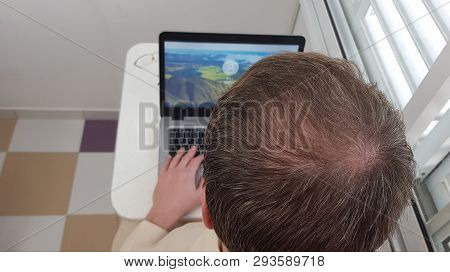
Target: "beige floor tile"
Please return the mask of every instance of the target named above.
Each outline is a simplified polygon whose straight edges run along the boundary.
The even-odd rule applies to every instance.
[[[119,218],[115,215],[71,215],[66,218],[66,221],[61,251],[91,252],[106,251],[111,251],[112,243],[119,225]]]
[[[0,215],[62,215],[67,213],[78,153],[17,153],[11,152],[7,154],[0,179]]]
[[[0,151],[7,151],[10,144],[16,123],[16,119],[0,119]]]

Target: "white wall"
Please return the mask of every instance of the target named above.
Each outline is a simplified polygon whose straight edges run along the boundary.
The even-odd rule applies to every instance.
[[[298,8],[298,0],[219,0],[67,0],[63,1],[57,0],[6,0],[7,4],[13,6],[12,8],[0,3],[0,108],[53,109],[115,110],[119,108],[120,95],[123,73],[122,69],[126,52],[132,45],[142,42],[156,42],[158,34],[163,30],[279,34],[291,34]]]

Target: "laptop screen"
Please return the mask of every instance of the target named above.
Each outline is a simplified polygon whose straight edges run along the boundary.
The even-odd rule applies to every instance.
[[[244,44],[242,43],[216,43],[164,41],[164,61],[165,105],[170,108],[187,106],[194,108],[212,108],[215,102],[235,81],[241,77],[250,66],[259,60],[265,57],[283,52],[298,52],[299,45]]]

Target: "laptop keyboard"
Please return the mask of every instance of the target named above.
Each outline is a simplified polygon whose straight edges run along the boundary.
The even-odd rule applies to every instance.
[[[169,128],[169,155],[174,156],[180,148],[184,147],[187,152],[192,146],[197,146],[197,154],[203,154],[205,150],[205,145],[204,141],[205,135],[205,128]]]

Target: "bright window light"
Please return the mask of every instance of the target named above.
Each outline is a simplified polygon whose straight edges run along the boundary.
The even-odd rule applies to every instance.
[[[418,87],[421,82],[428,72],[428,69],[407,28],[403,20],[396,7],[392,1],[378,0],[373,1],[380,12],[378,16],[382,19],[387,30],[391,36],[391,41],[394,42],[397,49],[396,51],[399,56],[402,63],[404,63],[404,70],[409,77],[414,89]]]
[[[397,60],[389,43],[385,37],[386,36],[376,15],[372,6],[370,6],[364,18],[364,24],[367,29],[367,34],[369,37],[380,60],[386,75],[389,79],[389,83],[391,84],[396,97],[402,109],[407,103],[412,95],[411,89],[410,88],[401,69]]]
[[[376,15],[383,17],[383,19],[385,23],[388,28],[389,34],[393,33],[402,29],[405,28],[405,24],[397,10],[397,9],[392,1],[376,0],[373,1],[373,2],[381,13]]]
[[[364,22],[368,29],[368,33],[370,36],[372,44],[386,39],[386,36],[380,24],[376,14],[372,6],[370,6],[364,18]]]
[[[415,40],[424,48],[426,52],[424,52],[430,63],[434,63],[434,62],[446,44],[446,41],[425,5],[421,0],[395,0],[395,1],[405,17],[407,25],[412,29],[417,37]],[[383,2],[389,2],[388,0]]]
[[[450,106],[450,98],[446,103],[441,110],[439,114],[439,116],[442,116],[449,110]]]
[[[430,123],[424,131],[422,135],[422,137],[426,137],[433,129],[437,124],[439,122],[436,120],[431,121]]]
[[[429,0],[427,1],[431,4],[431,8],[434,10],[437,9],[434,13],[439,16],[445,26],[447,34],[450,34],[450,1],[448,0]]]

